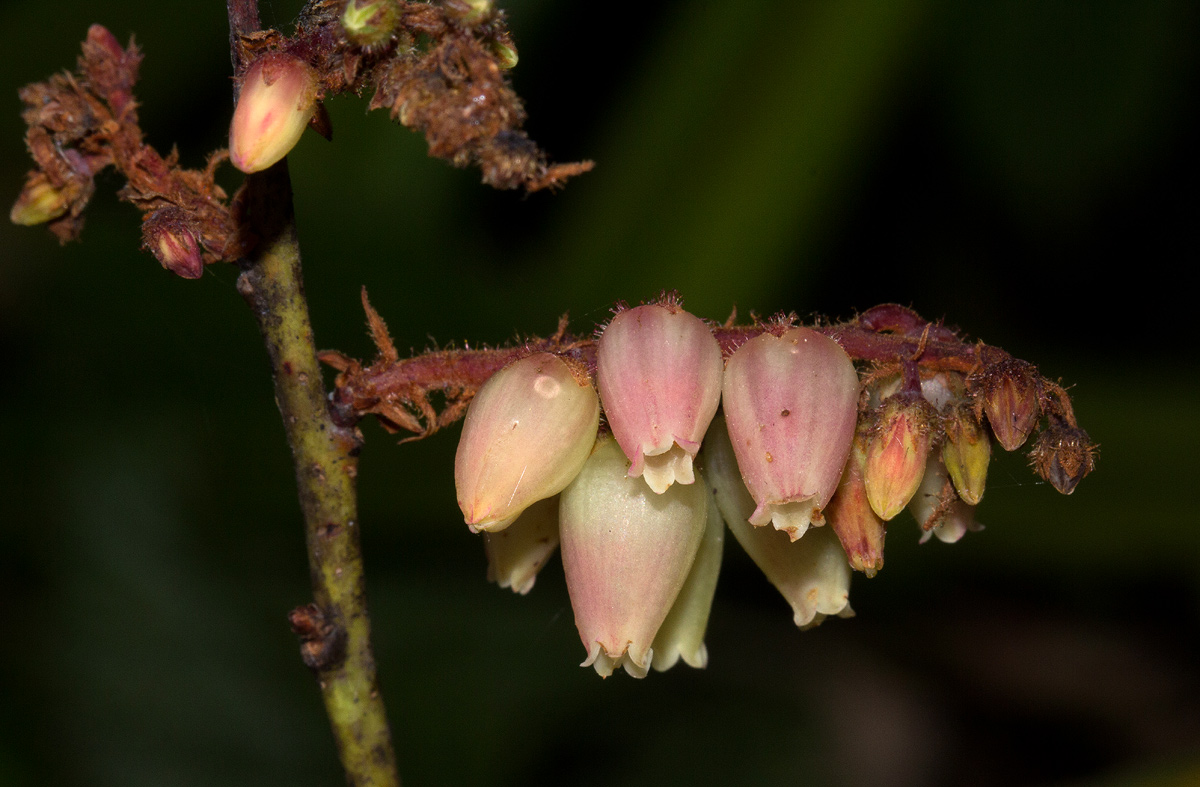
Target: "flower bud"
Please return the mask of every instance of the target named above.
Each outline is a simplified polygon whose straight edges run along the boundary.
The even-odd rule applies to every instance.
[[[693,482],[692,464],[705,432],[719,404],[723,363],[720,347],[707,326],[701,320],[672,303],[645,305],[619,312],[605,328],[597,347],[597,382],[607,421],[618,443],[630,461],[630,477],[643,476],[651,489],[661,494],[674,482],[689,484]]]
[[[872,577],[883,567],[885,526],[870,505],[864,480],[865,450],[865,439],[857,434],[839,486],[824,513],[828,524],[837,536],[846,554],[851,567]]]
[[[341,18],[341,26],[348,40],[357,46],[367,48],[378,46],[390,40],[397,26],[399,19],[399,8],[395,0],[347,0],[345,10]]]
[[[533,588],[538,573],[559,545],[558,513],[560,499],[557,495],[532,504],[508,527],[501,531],[483,534],[486,555],[488,561],[487,578],[503,588],[510,588],[518,594],[525,595]]]
[[[1006,451],[1013,451],[1023,445],[1037,422],[1040,414],[1039,399],[1040,380],[1035,367],[1028,363],[1012,358],[985,367],[974,382],[975,387],[982,389],[982,407],[987,416],[997,440]]]
[[[919,486],[931,446],[931,428],[936,418],[936,412],[926,400],[916,395],[895,394],[884,401],[873,417],[865,449],[864,479],[867,496],[873,510],[883,521],[889,521],[903,510]]]
[[[731,532],[772,584],[778,589],[793,609],[795,625],[804,628],[819,624],[828,614],[847,618],[854,614],[848,603],[848,592],[852,572],[846,556],[832,528],[818,528],[794,543],[783,532],[751,526],[749,518],[758,506],[741,480],[738,462],[722,417],[718,416],[710,428],[700,455],[700,465],[711,486],[718,508]]]
[[[669,669],[680,659],[693,668],[706,668],[708,655],[704,640],[722,560],[725,528],[723,519],[709,489],[704,484],[707,498],[705,530],[695,559],[685,582],[667,616],[654,639],[652,665],[657,672]]]
[[[1094,469],[1096,448],[1085,431],[1051,417],[1049,426],[1038,438],[1030,454],[1031,463],[1037,474],[1052,484],[1056,490],[1065,495],[1071,494],[1080,480]]]
[[[653,659],[652,643],[688,576],[704,533],[708,493],[704,484],[674,485],[661,495],[653,493],[640,479],[627,477],[627,461],[614,439],[600,439],[582,470],[562,494],[560,509],[560,537],[565,576],[578,631],[588,654],[581,666],[591,666],[604,678],[621,666],[633,677],[645,677]]]
[[[496,39],[491,42],[491,49],[496,59],[497,65],[503,70],[510,70],[516,67],[519,61],[518,52],[510,37],[505,37]]]
[[[183,210],[169,207],[156,210],[143,222],[143,247],[149,249],[166,269],[186,279],[196,279],[201,277],[204,267],[198,235],[193,222]]]
[[[40,172],[31,177],[10,210],[10,219],[12,223],[25,226],[33,226],[51,221],[65,214],[70,207],[71,199],[66,189],[54,188],[44,174]]]
[[[787,532],[793,540],[800,538],[810,524],[823,524],[821,512],[837,488],[855,431],[859,382],[851,360],[836,342],[808,328],[792,328],[779,337],[767,332],[745,342],[727,361],[723,390],[723,406],[742,478],[757,504],[748,522],[757,526],[773,522],[776,529]]]
[[[565,360],[548,353],[537,353],[513,362],[492,376],[479,390],[467,411],[455,461],[455,477],[458,503],[472,531],[501,531],[510,524],[532,503],[559,493],[577,474],[589,455],[598,428],[599,400],[586,374],[577,375]]]
[[[978,505],[984,492],[990,457],[990,440],[971,408],[963,404],[952,409],[943,419],[946,438],[941,451],[942,461],[960,497],[969,505]]]
[[[285,157],[298,141],[314,114],[318,95],[317,77],[314,71],[307,63],[289,54],[278,52],[264,55],[254,62],[245,73],[230,129],[229,157],[237,168],[247,173],[264,170]]]
[[[908,508],[923,530],[920,542],[925,543],[933,535],[945,543],[956,543],[968,530],[977,531],[984,528],[974,520],[974,506],[965,503],[957,497],[944,465],[937,456],[930,456],[921,485]]]
[[[443,0],[443,6],[448,16],[454,18],[467,25],[473,25],[483,21],[493,13],[493,0]]]

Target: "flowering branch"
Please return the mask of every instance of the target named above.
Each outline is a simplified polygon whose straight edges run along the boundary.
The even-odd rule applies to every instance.
[[[889,304],[875,307],[846,322],[814,326],[817,331],[835,340],[851,359],[866,367],[862,380],[867,387],[901,376],[906,367],[926,379],[943,372],[965,376],[966,396],[980,419],[986,410],[998,440],[1009,451],[1020,447],[1043,414],[1046,425],[1031,449],[1031,462],[1036,472],[1066,495],[1093,469],[1096,447],[1077,424],[1069,398],[1062,386],[1039,375],[1036,368],[997,347],[964,339],[955,329],[925,320],[908,308]],[[375,415],[388,430],[413,432],[409,440],[424,438],[460,419],[477,390],[497,371],[518,358],[546,351],[580,362],[595,376],[597,339],[568,333],[565,316],[550,338],[533,337],[516,347],[436,350],[406,359],[399,358],[383,320],[371,307],[363,292],[363,303],[379,355],[369,366],[333,350],[320,353],[321,360],[339,371],[332,402],[341,423],[352,424],[365,415]],[[749,325],[734,325],[734,319],[710,327],[726,359],[747,340],[766,332],[779,335],[796,323],[795,315],[781,315],[766,321],[755,320]],[[433,404],[436,398],[443,402],[440,410]]]

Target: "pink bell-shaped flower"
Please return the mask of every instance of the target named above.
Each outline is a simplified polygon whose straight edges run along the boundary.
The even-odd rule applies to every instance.
[[[583,466],[594,442],[599,420],[599,400],[586,374],[551,353],[537,353],[515,361],[497,372],[478,391],[467,412],[455,460],[455,478],[458,502],[466,521],[473,531],[499,531],[510,525],[530,504],[561,492]]]
[[[526,595],[534,586],[537,574],[559,546],[558,518],[559,498],[555,496],[530,505],[509,527],[501,531],[483,534],[486,555],[488,563],[487,578],[503,588],[511,588],[515,593]]]
[[[229,152],[232,163],[243,172],[252,173],[266,169],[287,155],[298,141],[314,115],[318,93],[317,77],[311,66],[293,55],[277,52],[264,55],[254,62],[245,73],[230,129]]]
[[[620,447],[631,462],[629,475],[643,477],[654,492],[662,494],[673,482],[693,483],[692,464],[704,433],[719,404],[723,363],[720,347],[707,325],[672,301],[622,310],[611,320],[598,341],[597,381],[607,420]]]
[[[703,484],[675,485],[662,494],[655,494],[640,479],[627,476],[628,463],[615,439],[601,439],[575,480],[562,492],[560,508],[560,535],[564,572],[578,630],[588,654],[581,666],[592,666],[604,678],[622,665],[632,677],[645,677],[653,659],[652,643],[684,584],[695,559],[704,532],[709,492]]]
[[[704,640],[723,556],[725,525],[712,494],[708,492],[707,516],[704,534],[694,562],[682,589],[654,639],[652,667],[658,671],[665,671],[674,666],[680,658],[692,668],[706,668],[708,656]]]
[[[722,418],[718,416],[709,429],[700,457],[700,466],[712,488],[717,505],[731,532],[773,585],[778,589],[793,609],[795,625],[804,628],[819,624],[830,614],[848,618],[854,614],[847,601],[852,571],[845,552],[832,528],[824,527],[814,530],[798,541],[793,541],[785,534],[771,529],[752,526],[748,519],[758,506],[741,480],[737,460]]]
[[[850,448],[856,425],[859,380],[851,360],[836,342],[809,328],[796,327],[778,336],[766,332],[744,343],[728,358],[723,386],[723,406],[742,478],[757,504],[748,522],[757,526],[773,522],[775,528],[787,533],[794,540],[801,537],[810,524],[823,524],[821,512],[837,488]]]

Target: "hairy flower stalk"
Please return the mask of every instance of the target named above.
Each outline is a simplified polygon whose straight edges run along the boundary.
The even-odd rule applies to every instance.
[[[692,463],[720,400],[723,363],[720,348],[710,329],[698,318],[684,310],[673,300],[621,310],[606,327],[597,344],[598,386],[608,424],[630,463],[629,475],[643,477],[652,490],[661,494],[673,483],[693,483]]]

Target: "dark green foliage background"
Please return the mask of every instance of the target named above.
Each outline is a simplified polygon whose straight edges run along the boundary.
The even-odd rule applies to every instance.
[[[483,551],[455,509],[451,467],[457,431],[404,447],[367,422],[360,502],[381,674],[407,784],[1185,785],[1200,782],[1200,664],[1196,444],[1200,434],[1191,288],[1181,276],[1196,265],[1197,7],[1187,2],[665,2],[625,5],[516,0],[507,5],[522,57],[513,79],[528,103],[530,132],[558,159],[595,158],[597,169],[554,196],[496,193],[424,154],[424,142],[351,97],[331,100],[335,144],[307,135],[291,157],[309,296],[320,346],[370,355],[357,291],[366,284],[401,348],[549,332],[564,309],[587,331],[618,298],[635,302],[674,286],[698,315],[723,319],[732,307],[845,317],[881,301],[902,301],[1006,348],[1073,386],[1081,422],[1102,445],[1099,469],[1068,499],[1037,481],[1016,455],[997,459],[979,516],[989,527],[955,545],[916,545],[917,527],[904,515],[893,524],[884,571],[853,583],[857,618],[798,633],[787,608],[731,541],[709,632],[710,668],[599,681],[582,660],[559,566],[549,567],[526,599],[485,583]],[[136,212],[113,197],[120,180],[102,175],[82,242],[59,249],[46,231],[0,224],[0,785],[312,785],[341,783],[320,703],[285,623],[286,610],[308,600],[306,565],[291,470],[258,336],[227,267],[211,267],[197,283],[172,278],[139,245]],[[7,0],[1,7],[0,196],[15,198],[27,166],[15,88],[72,64],[89,23],[100,22],[144,47],[141,116],[150,141],[194,166],[223,141],[230,113],[227,32],[223,4]],[[264,19],[288,29],[299,3],[268,0]]]

